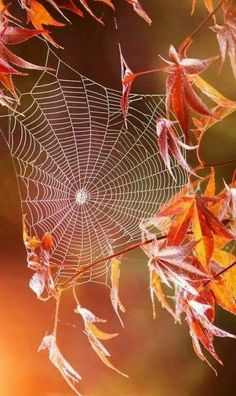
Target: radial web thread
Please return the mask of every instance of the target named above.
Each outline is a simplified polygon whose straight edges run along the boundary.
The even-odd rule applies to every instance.
[[[54,274],[56,283],[65,281],[80,267],[119,250],[140,239],[139,222],[149,218],[186,183],[187,177],[185,171],[172,160],[172,169],[177,181],[173,180],[165,166],[158,151],[156,140],[156,118],[164,115],[164,95],[143,95],[131,94],[129,99],[130,103],[126,128],[120,106],[121,92],[107,88],[81,75],[63,62],[48,47],[47,64],[56,70],[43,72],[31,91],[20,95],[21,103],[9,117],[9,130],[6,139],[15,167],[21,197],[22,211],[26,215],[27,223],[30,233],[41,238],[44,232],[49,232],[53,235],[54,245],[50,260],[61,267]],[[108,283],[109,261],[90,269],[79,279],[80,283],[90,281]]]

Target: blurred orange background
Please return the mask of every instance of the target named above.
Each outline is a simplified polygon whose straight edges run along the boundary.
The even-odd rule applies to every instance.
[[[216,339],[216,348],[224,362],[224,368],[218,367],[218,378],[209,367],[198,359],[193,352],[186,324],[175,325],[171,317],[158,306],[158,318],[153,322],[148,286],[148,273],[142,253],[136,252],[127,256],[122,267],[121,284],[121,298],[128,311],[124,316],[125,329],[122,329],[110,306],[108,290],[103,286],[91,284],[80,286],[80,297],[83,304],[108,322],[103,328],[109,332],[119,332],[119,337],[105,343],[112,355],[111,361],[120,369],[128,374],[130,378],[125,379],[104,366],[90,348],[78,317],[73,312],[74,304],[69,293],[63,299],[59,327],[59,345],[64,355],[78,371],[83,379],[79,387],[81,393],[87,396],[194,396],[204,395],[215,396],[234,396],[236,383],[235,371],[236,341],[228,339]],[[49,361],[46,352],[37,353],[37,349],[45,333],[51,328],[54,303],[40,303],[27,285],[32,272],[26,268],[26,257],[22,239],[20,202],[12,162],[2,137],[0,143],[0,248],[1,276],[0,299],[1,309],[0,366],[0,396],[73,396],[72,392]],[[98,12],[104,11],[105,27],[100,26],[88,16],[82,20],[71,16],[72,25],[55,32],[54,36],[66,49],[60,52],[62,59],[83,74],[106,86],[120,90],[120,68],[117,42],[120,41],[125,58],[132,70],[137,71],[149,69],[161,64],[157,54],[167,57],[169,44],[179,45],[207,13],[200,0],[194,17],[190,17],[191,1],[161,0],[142,0],[143,5],[153,20],[153,26],[149,27],[133,13],[130,6],[119,0],[117,6],[118,33],[114,30],[113,14],[103,6],[96,8]],[[235,116],[231,116],[208,131],[202,142],[201,155],[207,161],[219,162],[236,158]],[[217,66],[205,74],[206,79],[228,97],[235,100],[235,83],[228,61],[219,78]],[[211,31],[207,28],[195,39],[190,54],[202,58],[212,56],[218,53],[217,43]],[[164,79],[162,75],[153,75],[139,80],[134,84],[134,92],[164,93]],[[18,48],[18,52],[28,60],[42,63],[41,55],[37,49],[38,41],[34,40]],[[217,311],[217,325],[236,334],[236,322],[234,316]],[[217,169],[218,183],[222,185],[222,178],[229,181],[234,166],[226,166]],[[32,84],[33,73],[18,84]]]

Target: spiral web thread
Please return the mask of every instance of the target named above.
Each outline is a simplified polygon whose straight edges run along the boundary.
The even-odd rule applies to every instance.
[[[156,140],[156,118],[164,115],[164,96],[131,94],[129,100],[129,110],[126,128],[120,106],[121,92],[107,88],[83,76],[67,65],[48,47],[46,65],[54,68],[55,71],[47,71],[42,73],[30,92],[22,93],[20,98],[21,103],[9,117],[9,131],[6,139],[14,164],[20,192],[22,211],[26,216],[29,233],[41,238],[44,232],[51,232],[54,244],[49,262],[61,267],[54,274],[55,283],[63,282],[73,275],[78,268],[126,247],[131,243],[140,240],[139,222],[153,216],[161,204],[165,203],[185,184],[187,179],[185,171],[173,161],[172,169],[177,181],[173,180],[165,166],[158,151]],[[109,261],[91,268],[79,279],[78,284],[92,281],[109,284]]]

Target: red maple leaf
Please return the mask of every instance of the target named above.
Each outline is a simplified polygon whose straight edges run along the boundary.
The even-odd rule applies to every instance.
[[[169,51],[170,62],[162,57],[162,59],[169,65],[167,71],[169,75],[166,81],[166,102],[167,114],[169,118],[170,110],[174,110],[173,111],[183,130],[183,131],[189,141],[189,127],[190,119],[189,110],[191,109],[200,114],[213,116],[211,112],[194,90],[190,78],[201,73],[207,69],[217,57],[213,57],[203,60],[192,58],[185,58],[181,59],[175,48],[171,44]]]
[[[156,124],[157,138],[157,142],[161,155],[166,166],[173,178],[176,179],[172,171],[170,161],[170,156],[169,151],[177,161],[179,165],[183,167],[186,171],[191,173],[192,171],[182,154],[180,147],[181,147],[187,150],[192,150],[197,148],[199,146],[190,146],[186,144],[179,140],[174,131],[172,126],[176,123],[165,118],[158,118]]]

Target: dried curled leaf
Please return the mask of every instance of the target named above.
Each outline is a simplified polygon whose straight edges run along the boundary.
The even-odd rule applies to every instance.
[[[23,239],[26,249],[29,249],[33,251],[37,248],[41,246],[41,242],[36,236],[30,237],[28,231],[26,224],[26,217],[24,214],[22,222],[23,230]]]
[[[150,18],[147,14],[143,8],[141,4],[138,0],[126,0],[128,3],[132,5],[135,12],[150,25],[151,25],[152,22]]]
[[[29,283],[30,288],[34,291],[38,298],[40,298],[44,291],[46,285],[47,279],[47,272],[45,268],[44,268],[39,271],[34,273]]]
[[[215,336],[221,337],[225,337],[236,338],[236,336],[232,334],[222,330],[217,327],[212,323],[214,318],[214,309],[212,301],[209,296],[209,301],[200,301],[189,299],[185,306],[186,318],[188,324],[190,328],[190,334],[192,338],[194,344],[195,350],[199,357],[203,360],[207,360],[203,354],[202,354],[200,345],[198,339],[202,344],[217,361],[221,364],[223,363],[218,356],[213,345],[213,341]]]
[[[105,365],[126,377],[128,376],[114,367],[110,362],[108,358],[110,355],[103,345],[99,340],[107,340],[115,337],[118,335],[117,333],[113,334],[106,333],[97,328],[97,326],[93,323],[103,323],[107,321],[102,319],[101,319],[96,316],[90,311],[85,308],[83,308],[79,305],[76,306],[75,312],[81,315],[84,322],[85,332],[88,338],[90,344],[93,349]]]
[[[111,289],[110,296],[112,304],[113,307],[123,327],[124,327],[123,322],[120,316],[119,311],[119,310],[124,313],[125,312],[125,308],[121,302],[120,300],[119,293],[119,286],[120,270],[121,260],[115,257],[111,261],[110,265],[111,273],[110,278],[111,276]]]
[[[65,24],[58,21],[50,15],[50,14],[44,6],[39,2],[35,0],[31,0],[30,5],[27,9],[27,15],[28,19],[37,30],[41,30],[42,32],[42,36],[57,48],[61,47],[54,41],[49,32],[45,30],[45,26],[51,26],[60,27],[65,26]]]
[[[212,12],[214,7],[213,6],[213,0],[204,0],[204,2],[205,6],[210,13]],[[195,11],[197,0],[192,0],[192,9],[191,13],[192,15]]]
[[[177,319],[174,311],[168,302],[166,297],[162,289],[161,280],[159,276],[156,271],[152,270],[150,270],[150,295],[152,303],[153,311],[153,316],[154,320],[156,317],[156,313],[155,302],[154,295],[161,304],[162,308],[164,308],[173,316],[176,321]]]
[[[216,24],[211,28],[216,34],[216,35],[220,49],[221,57],[221,66],[220,70],[221,70],[225,61],[227,52],[230,59],[231,65],[235,77],[236,79],[236,7],[233,6],[226,9],[224,13],[224,25],[220,25]]]
[[[41,344],[40,345],[38,351],[48,349],[49,354],[49,358],[54,366],[57,368],[67,383],[74,392],[79,396],[80,396],[80,394],[77,389],[76,390],[75,384],[80,382],[81,378],[81,377],[71,366],[66,360],[63,356],[59,349],[57,345],[56,338],[53,334],[44,337]]]
[[[121,109],[123,114],[126,126],[127,128],[127,118],[129,106],[129,96],[133,82],[134,82],[136,76],[131,70],[127,64],[121,52],[120,51],[121,67],[122,74],[121,72],[122,86]]]

